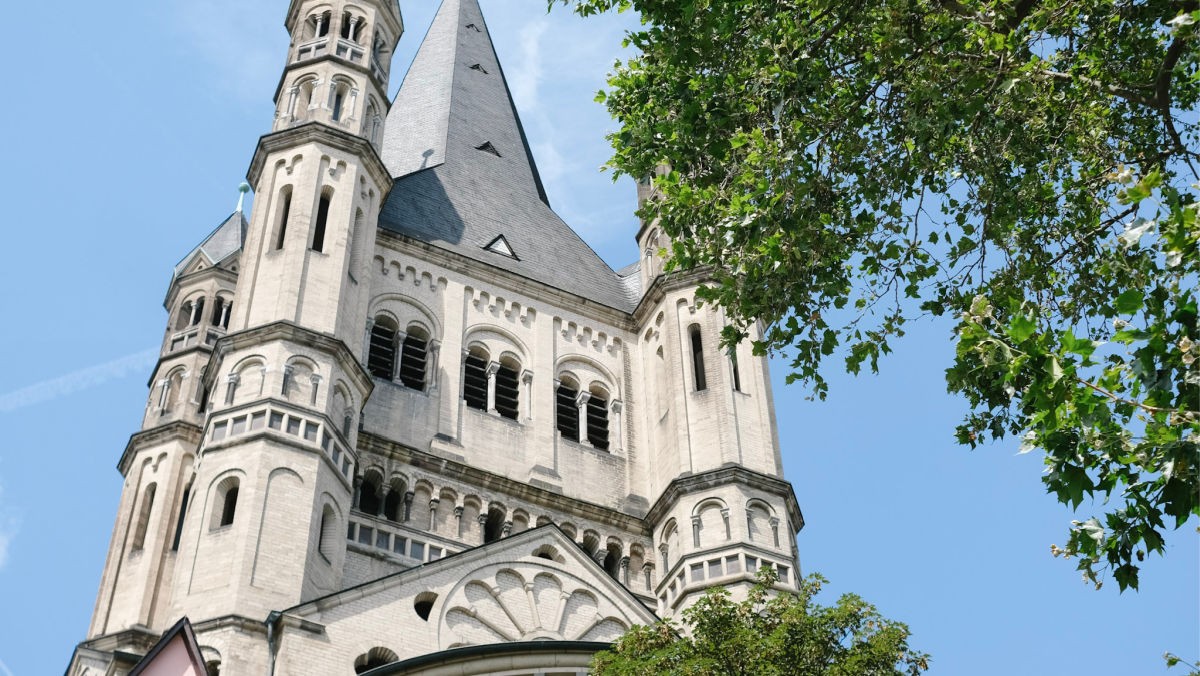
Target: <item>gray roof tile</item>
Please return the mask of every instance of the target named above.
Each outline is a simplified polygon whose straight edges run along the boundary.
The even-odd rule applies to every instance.
[[[638,281],[616,274],[550,207],[477,0],[444,0],[403,82],[387,120],[382,156],[396,182],[380,215],[381,226],[617,309],[631,311],[639,298]],[[502,234],[518,257],[517,261],[484,248]]]

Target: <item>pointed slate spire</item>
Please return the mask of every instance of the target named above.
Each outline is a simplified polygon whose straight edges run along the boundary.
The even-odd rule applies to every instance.
[[[632,311],[641,293],[628,282],[638,276],[619,276],[551,209],[477,0],[443,0],[400,88],[387,119],[382,157],[396,181],[380,214],[380,227],[623,311]]]
[[[383,158],[393,176],[397,178],[456,159],[456,155],[470,149],[484,149],[506,160],[499,169],[526,190],[534,191],[543,202],[548,201],[490,36],[476,0],[443,0],[398,92],[386,122]]]

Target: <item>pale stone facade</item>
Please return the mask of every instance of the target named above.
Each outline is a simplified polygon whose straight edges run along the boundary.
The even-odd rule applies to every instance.
[[[286,24],[292,36],[271,133],[262,138],[247,176],[257,195],[248,219],[239,209],[177,266],[167,296],[168,326],[141,430],[131,438],[118,466],[126,480],[91,627],[68,668],[70,674],[126,673],[122,655],[144,653],[166,629],[188,616],[210,672],[230,674],[442,673],[586,672],[587,656],[634,624],[675,615],[711,585],[743,590],[761,565],[776,567],[782,588],[796,585],[795,535],[804,523],[791,488],[783,479],[766,360],[740,345],[733,356],[720,350],[721,313],[694,301],[702,273],[663,274],[662,238],[650,223],[638,235],[639,263],[617,273],[608,268],[549,208],[476,0],[445,0],[392,106],[385,104],[391,52],[404,30],[395,0],[291,0]],[[501,646],[532,641],[554,643],[555,648]]]

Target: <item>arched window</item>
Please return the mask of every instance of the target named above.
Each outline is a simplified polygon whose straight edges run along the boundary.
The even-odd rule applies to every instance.
[[[175,327],[175,331],[180,331],[186,328],[190,325],[192,317],[194,313],[194,303],[190,300],[184,302],[180,307],[176,320]]]
[[[609,447],[608,394],[597,385],[593,385],[590,391],[590,397],[586,403],[587,437],[590,444],[597,449],[606,451]]]
[[[398,659],[398,655],[394,652],[386,648],[380,647],[374,647],[354,660],[354,670],[356,674],[360,674],[380,666],[394,662]]]
[[[318,538],[318,552],[328,561],[332,561],[335,544],[339,538],[337,536],[339,531],[335,512],[330,505],[327,504],[323,507]]]
[[[211,316],[211,324],[220,328],[227,329],[228,327],[232,304],[230,300],[218,295],[215,299]]]
[[[603,563],[604,570],[614,579],[619,579],[620,563],[622,556],[622,551],[620,543],[616,542],[609,542],[607,546],[607,551]]]
[[[692,362],[694,374],[695,391],[702,391],[706,389],[705,367],[703,353],[703,348],[700,328],[698,324],[692,324],[689,328]]]
[[[503,532],[503,526],[505,519],[505,512],[502,508],[496,507],[490,507],[484,526],[483,541],[485,544],[500,539]]]
[[[367,514],[374,515],[378,515],[381,510],[381,478],[375,471],[370,471],[364,477],[359,489],[359,501],[358,506],[359,510]]]
[[[231,525],[234,521],[239,491],[239,479],[235,477],[227,477],[218,484],[216,491],[210,528],[215,529]]]
[[[403,505],[406,493],[406,487],[403,479],[396,477],[391,480],[389,488],[383,502],[383,514],[386,519],[395,522],[401,522],[403,519]]]
[[[331,111],[331,119],[336,122],[353,113],[347,109],[350,97],[350,86],[344,82],[335,81],[334,85],[330,94],[329,107]]]
[[[560,379],[560,383],[556,390],[556,425],[559,432],[566,438],[573,441],[579,441],[579,412],[577,404],[578,386],[573,379],[565,376]]]
[[[476,409],[486,411],[488,407],[488,390],[487,375],[488,355],[486,351],[476,346],[466,355],[464,363],[464,385],[463,396],[467,406]]]
[[[291,108],[289,112],[294,122],[301,122],[307,120],[310,116],[311,111],[318,103],[315,97],[318,81],[314,76],[309,76],[295,85],[295,95],[291,102]]]
[[[133,539],[131,545],[131,551],[136,550],[141,550],[143,547],[153,507],[156,490],[156,483],[151,483],[143,489],[137,520],[135,524]]]
[[[364,20],[360,17],[356,16],[349,12],[344,12],[342,17],[341,32],[341,37],[355,42],[361,44],[361,37],[363,33]]]
[[[396,343],[398,327],[390,317],[380,316],[375,319],[371,331],[367,370],[374,376],[391,380],[395,369]]]
[[[290,216],[290,206],[292,194],[292,186],[286,186],[281,190],[280,197],[280,205],[278,209],[277,218],[275,244],[275,250],[279,250],[283,248],[286,237],[286,232]]]
[[[312,39],[326,36],[329,32],[330,16],[330,11],[319,14],[315,14],[309,17],[305,27],[305,38]]]
[[[495,377],[495,409],[499,415],[510,419],[517,420],[519,413],[519,381],[520,363],[510,357],[503,357],[500,362]]]
[[[413,389],[424,390],[426,381],[428,341],[428,332],[420,326],[414,325],[409,327],[401,348],[400,381],[406,386]]]
[[[319,200],[310,249],[317,252],[323,252],[326,234],[332,192],[328,187],[322,191],[321,196]]]

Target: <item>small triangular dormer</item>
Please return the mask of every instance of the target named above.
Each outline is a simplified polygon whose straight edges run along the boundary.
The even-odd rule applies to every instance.
[[[492,143],[489,141],[475,147],[475,149],[489,153],[494,155],[497,157],[502,157],[501,155]]]
[[[515,260],[520,260],[511,247],[504,236],[502,234],[497,236],[488,244],[484,248],[489,251],[512,258]]]

